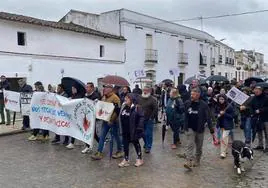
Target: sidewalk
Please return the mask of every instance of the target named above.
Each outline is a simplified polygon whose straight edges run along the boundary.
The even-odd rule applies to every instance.
[[[14,126],[12,125],[7,126],[5,125],[0,125],[0,136],[10,135],[19,133],[26,132],[22,130],[21,131],[22,123],[21,121],[17,121]]]

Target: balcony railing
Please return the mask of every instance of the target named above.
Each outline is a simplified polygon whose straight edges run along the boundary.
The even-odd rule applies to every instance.
[[[219,62],[217,63],[222,64],[222,55],[219,55]]]
[[[211,67],[215,67],[216,60],[214,59],[216,58],[211,58]]]
[[[145,63],[157,63],[158,61],[158,52],[157,50],[149,49],[145,49]]]
[[[207,66],[207,57],[202,55],[200,55],[200,66]]]
[[[178,53],[178,64],[181,65],[187,65],[188,63],[188,53]]]

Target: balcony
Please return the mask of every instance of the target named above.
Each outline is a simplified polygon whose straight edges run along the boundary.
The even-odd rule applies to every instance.
[[[211,67],[210,65],[211,68],[215,67],[216,62],[215,58],[211,58]]]
[[[222,64],[222,55],[219,55],[219,62],[217,63]]]
[[[202,55],[200,52],[200,64],[198,65],[203,66],[207,66],[207,57]]]
[[[154,64],[158,62],[158,52],[157,50],[149,49],[145,49],[145,64]]]
[[[181,66],[188,65],[188,53],[178,53],[178,65]]]

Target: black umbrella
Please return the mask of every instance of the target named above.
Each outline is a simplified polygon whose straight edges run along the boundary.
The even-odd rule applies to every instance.
[[[63,84],[65,91],[68,95],[69,97],[72,96],[72,86],[75,85],[77,86],[78,94],[82,94],[82,97],[86,92],[85,85],[81,80],[74,78],[68,77],[64,77],[63,79],[62,77],[61,83]]]
[[[213,76],[209,76],[206,80],[206,81],[210,81],[223,82],[227,82],[228,80],[226,77],[218,75],[211,75]]]
[[[166,122],[164,122],[162,126],[162,145],[164,148],[164,142],[167,128]]]
[[[253,118],[252,119],[252,143],[253,143],[256,137],[256,133],[257,133],[259,127],[257,126],[260,126],[260,122],[259,117],[255,118],[257,117]]]
[[[174,82],[170,79],[166,79],[161,82],[162,83],[163,83],[168,86],[171,86]]]
[[[256,83],[260,82],[264,82],[264,80],[262,78],[258,77],[250,77],[246,79],[244,85],[247,86],[251,86],[249,85],[253,82],[252,81],[258,82]]]
[[[114,139],[113,130],[114,129],[113,126],[110,130],[111,135],[110,144],[109,143],[110,149],[109,153],[110,161],[112,159],[113,149],[113,137]]]
[[[206,82],[207,81],[203,78],[201,78],[197,79],[196,76],[191,76],[193,77],[188,77],[190,78],[186,79],[184,83],[187,84],[192,84],[192,81],[195,80],[199,80],[200,85],[201,84],[205,84]]]
[[[268,82],[260,82],[255,84],[257,85],[255,86],[259,86],[263,88],[268,88]]]

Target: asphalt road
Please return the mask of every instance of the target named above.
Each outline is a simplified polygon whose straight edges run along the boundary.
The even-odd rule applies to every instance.
[[[268,187],[268,171],[267,167],[268,161],[268,156],[260,152],[255,152],[255,159],[252,166],[249,162],[245,162],[246,172],[240,176],[236,174],[233,168],[233,160],[230,153],[224,161],[219,158],[219,148],[213,145],[208,132],[204,142],[203,155],[200,167],[195,168],[191,173],[183,168],[184,160],[176,156],[176,153],[183,153],[184,149],[184,140],[182,135],[182,146],[176,150],[170,150],[171,134],[170,130],[168,131],[164,149],[162,145],[160,128],[155,128],[154,136],[154,145],[151,154],[144,154],[145,165],[138,168],[131,166],[121,169],[117,165],[121,160],[109,160],[108,154],[108,143],[106,146],[106,157],[100,161],[91,161],[90,156],[81,154],[83,146],[80,142],[74,150],[68,150],[62,145],[51,145],[49,142],[43,143],[39,141],[33,142],[27,141],[28,134],[22,134],[0,137],[0,188],[85,188],[103,188],[117,187],[128,188],[132,188],[136,187],[143,188],[182,187],[180,188],[225,187]],[[241,132],[237,129],[235,132],[236,139],[244,138]],[[135,161],[135,153],[133,147],[130,150],[133,165]]]

